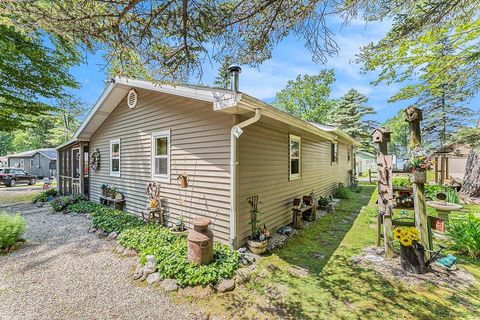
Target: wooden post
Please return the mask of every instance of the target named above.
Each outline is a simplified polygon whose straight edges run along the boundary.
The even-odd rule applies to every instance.
[[[422,244],[427,250],[431,250],[428,233],[428,219],[426,209],[425,184],[421,182],[414,182],[413,185],[414,209],[415,221],[415,226],[419,232]],[[410,105],[406,110],[406,120],[409,124],[409,130],[410,140],[409,142],[410,150],[413,150],[418,147],[421,147],[421,139],[420,122],[422,119],[422,110]],[[425,255],[426,259],[428,259],[430,255],[426,250]]]
[[[388,258],[394,257],[393,240],[392,220],[393,210],[393,197],[392,174],[393,157],[388,155],[387,148],[387,144],[390,140],[390,133],[384,129],[380,128],[375,130],[372,135],[373,142],[378,144],[379,150],[377,161],[378,168],[377,171],[378,207],[377,228],[377,246],[380,246],[380,239],[381,223],[383,218],[384,232],[385,256]]]

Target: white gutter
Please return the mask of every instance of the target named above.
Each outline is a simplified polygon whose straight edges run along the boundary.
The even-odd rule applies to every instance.
[[[260,119],[262,112],[259,108],[256,108],[254,117],[246,120],[232,127],[231,131],[230,152],[230,156],[231,164],[230,169],[231,173],[230,182],[230,242],[233,247],[237,247],[236,221],[237,217],[237,168],[238,164],[237,157],[237,140],[243,132],[242,128],[244,128],[256,122]]]

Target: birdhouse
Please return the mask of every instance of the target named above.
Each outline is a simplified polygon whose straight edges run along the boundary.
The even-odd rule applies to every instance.
[[[409,106],[405,111],[406,117],[406,121],[409,122],[418,121],[422,121],[423,119],[422,110],[413,106]]]
[[[390,132],[383,128],[376,128],[372,134],[372,139],[374,143],[390,142]]]

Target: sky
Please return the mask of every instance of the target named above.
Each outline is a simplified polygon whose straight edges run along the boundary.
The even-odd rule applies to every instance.
[[[355,55],[359,52],[359,48],[373,41],[374,42],[382,38],[390,28],[390,21],[369,23],[368,25],[359,20],[353,20],[345,27],[338,17],[329,24],[335,35],[335,39],[340,48],[338,55],[330,57],[326,64],[318,64],[312,61],[312,57],[309,51],[305,49],[302,41],[289,36],[279,43],[273,52],[271,59],[265,62],[257,68],[242,66],[242,72],[240,76],[240,90],[268,103],[273,101],[276,93],[285,87],[288,81],[300,74],[318,74],[320,70],[333,68],[337,79],[332,88],[331,98],[339,98],[351,88],[355,88],[369,98],[368,105],[374,108],[377,113],[368,118],[382,122],[395,115],[399,110],[408,106],[411,102],[406,101],[394,103],[386,102],[400,87],[396,85],[392,86],[380,85],[374,86],[369,83],[377,77],[375,73],[364,74],[360,72],[361,66],[354,63]],[[85,63],[72,69],[72,73],[82,87],[77,94],[90,106],[93,105],[104,88],[106,76],[102,56],[98,55],[88,55]],[[208,62],[203,67],[204,73],[201,82],[208,85],[213,83],[219,66],[213,65]],[[192,84],[199,83],[199,79],[190,79]]]

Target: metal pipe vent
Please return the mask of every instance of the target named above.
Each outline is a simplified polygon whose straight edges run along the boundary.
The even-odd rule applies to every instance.
[[[231,80],[230,82],[231,86],[231,90],[235,91],[239,91],[239,74],[240,74],[242,70],[240,66],[236,65],[232,65],[228,68],[228,72],[230,73]]]

